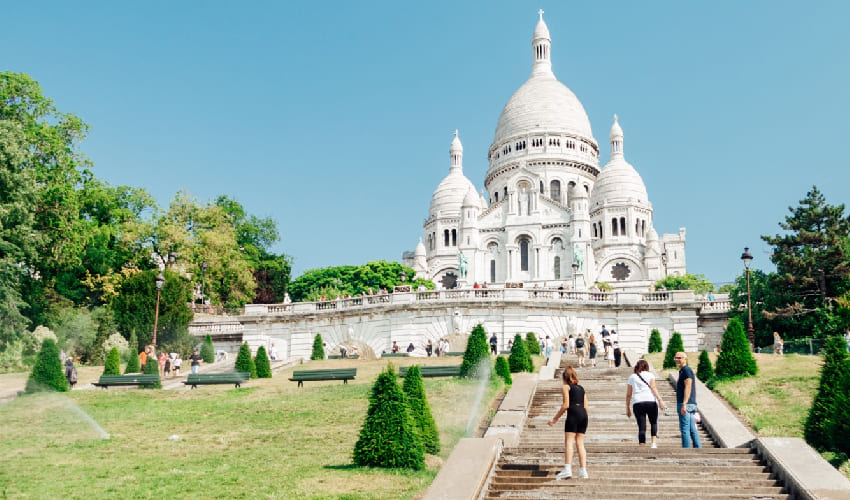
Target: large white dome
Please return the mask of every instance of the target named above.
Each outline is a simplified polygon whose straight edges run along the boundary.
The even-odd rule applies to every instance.
[[[638,201],[644,203],[648,202],[647,190],[642,179],[634,167],[622,158],[617,158],[604,167],[598,177],[593,187],[590,200],[591,208],[606,202],[614,202],[618,201],[629,202]]]
[[[513,95],[505,106],[499,118],[493,144],[499,144],[503,141],[514,136],[540,131],[572,134],[586,138],[594,142],[589,119],[581,103],[572,91],[556,79],[552,73],[539,73],[531,76]]]
[[[471,190],[475,193],[475,188],[472,182],[458,169],[453,169],[440,183],[434,192],[431,200],[429,212],[430,217],[434,217],[439,214],[443,216],[450,215],[456,215],[460,213],[462,205],[467,194]]]

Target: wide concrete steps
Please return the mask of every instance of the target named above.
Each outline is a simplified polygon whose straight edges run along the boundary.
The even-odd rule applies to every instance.
[[[633,499],[703,498],[712,499],[790,499],[782,485],[749,449],[718,448],[704,429],[700,429],[703,449],[682,449],[675,409],[675,391],[665,380],[657,380],[657,386],[663,399],[671,408],[669,416],[659,415],[658,449],[637,445],[637,427],[634,417],[626,418],[626,383],[631,369],[584,368],[578,370],[581,385],[585,388],[588,399],[589,424],[585,442],[588,459],[588,479],[578,479],[578,459],[573,459],[573,478],[562,480],[555,479],[564,464],[564,445],[563,418],[552,428],[546,423],[558,410],[562,403],[560,379],[539,381],[518,446],[504,449],[490,479],[486,499],[552,499],[556,498]]]

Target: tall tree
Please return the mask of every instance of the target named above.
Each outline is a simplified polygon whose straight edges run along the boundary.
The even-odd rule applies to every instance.
[[[157,293],[155,286],[156,269],[136,273],[122,283],[121,293],[110,303],[114,313],[114,320],[119,332],[126,336],[133,332],[137,334],[141,345],[148,345],[152,339]],[[186,333],[193,316],[192,312],[186,305],[191,299],[191,286],[186,279],[166,269],[164,275],[166,281],[161,289],[158,325],[158,343],[168,342],[177,339]]]
[[[342,266],[308,270],[290,284],[290,292],[294,301],[304,301],[317,300],[319,295],[324,293],[327,298],[331,299],[343,294],[356,295],[367,293],[371,290],[376,293],[380,288],[385,288],[391,291],[393,287],[405,283],[417,287],[421,284],[432,290],[434,285],[430,280],[414,279],[415,273],[413,269],[396,262],[374,261],[361,266]],[[406,281],[402,281],[402,271],[406,277]]]

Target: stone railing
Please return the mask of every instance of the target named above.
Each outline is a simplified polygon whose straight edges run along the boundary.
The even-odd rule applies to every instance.
[[[238,333],[243,331],[244,327],[241,323],[235,322],[224,323],[218,322],[210,323],[195,323],[190,325],[188,329],[190,334],[197,336],[202,335],[209,334]]]
[[[722,300],[717,300],[709,301],[707,300],[702,302],[702,306],[699,313],[712,312],[728,312],[731,308],[731,300],[728,299]]]

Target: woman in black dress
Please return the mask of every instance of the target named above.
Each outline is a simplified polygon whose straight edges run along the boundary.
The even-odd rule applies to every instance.
[[[579,478],[588,478],[586,467],[586,450],[584,444],[584,439],[588,423],[587,398],[583,387],[578,384],[577,374],[573,367],[567,367],[562,374],[563,382],[562,391],[563,403],[557,414],[547,423],[552,427],[566,411],[567,417],[565,424],[565,466],[556,476],[557,479],[567,479],[572,477],[572,464],[574,448],[578,451],[579,461]]]

